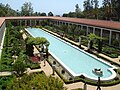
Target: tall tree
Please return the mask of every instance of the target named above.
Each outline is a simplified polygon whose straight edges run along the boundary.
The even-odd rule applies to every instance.
[[[103,6],[104,16],[106,20],[110,20],[111,19],[112,9],[112,5],[111,0],[103,0]]]
[[[92,4],[93,3],[89,0],[85,0],[83,5],[84,7],[84,11],[85,11],[93,9]]]
[[[67,17],[68,15],[69,14],[65,13],[61,16],[63,17]]]
[[[93,6],[94,10],[93,8],[94,19],[95,17],[97,20],[98,16],[98,10],[99,4],[98,6],[99,1],[97,0],[93,0]]]
[[[54,16],[52,12],[50,12],[49,11],[48,16]]]
[[[16,16],[17,14],[17,12],[15,10],[11,9],[10,5],[9,4],[3,5],[5,4],[0,3],[0,15],[1,17],[8,16]]]
[[[41,16],[47,16],[46,13],[42,12],[44,13],[41,13]]]
[[[80,9],[78,4],[75,5],[76,10],[75,8],[76,17],[80,17],[81,10]]]
[[[119,20],[120,22],[120,0],[112,0],[113,7],[114,11],[114,14],[115,12],[117,16],[116,16]]]
[[[94,7],[95,9],[99,7],[98,3],[100,2],[98,0],[94,0]]]
[[[91,10],[93,10],[93,0],[92,1],[90,0],[85,0],[83,4],[84,8],[84,11],[83,11],[86,18],[90,18],[91,16]]]
[[[31,16],[33,14],[33,10],[32,3],[30,2],[25,2],[21,8],[21,15],[26,16]]]

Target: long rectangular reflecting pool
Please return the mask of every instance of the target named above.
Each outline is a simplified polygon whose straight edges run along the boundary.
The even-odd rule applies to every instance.
[[[37,28],[27,28],[26,31],[34,37],[44,37],[50,42],[49,51],[49,52],[61,65],[74,77],[78,76],[83,75],[88,78],[93,80],[97,80],[98,76],[98,75],[96,75],[93,70],[97,69],[101,69],[102,71],[102,75],[99,75],[101,77],[101,80],[105,81],[114,79],[116,76],[116,74],[114,70],[112,70],[116,68],[116,67],[96,57],[88,53],[83,50],[79,49],[78,47],[74,46],[67,42],[66,42],[63,40],[49,33],[44,31],[44,30]]]

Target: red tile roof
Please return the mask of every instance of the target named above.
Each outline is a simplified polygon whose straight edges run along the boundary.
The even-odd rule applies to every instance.
[[[0,18],[0,28],[1,26],[5,20],[4,18]]]
[[[88,19],[76,18],[60,17],[45,17],[47,16],[43,17],[38,17],[36,16],[28,17],[24,16],[26,17],[2,17],[2,19],[10,20],[15,19],[19,19],[17,20],[24,19],[50,19],[62,21],[70,22],[82,24],[95,26],[100,27],[108,28],[120,30],[120,22],[111,21],[99,20]],[[2,21],[1,20],[0,18],[0,25],[1,27],[1,22],[4,22]]]
[[[101,20],[87,19],[77,18],[73,18],[59,17],[54,17],[56,18],[52,17],[54,18],[50,17],[53,19],[55,19],[65,21],[76,23],[78,23],[82,24],[95,26],[109,28],[116,29],[120,30],[120,22],[110,21]]]
[[[22,20],[33,19],[48,19],[50,18],[45,16],[45,17],[40,16],[42,17],[34,16],[23,16],[21,17],[3,17],[4,19],[9,20],[20,20],[24,19]]]

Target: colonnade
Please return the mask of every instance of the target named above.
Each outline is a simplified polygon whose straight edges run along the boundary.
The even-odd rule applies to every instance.
[[[111,45],[112,39],[112,34],[113,32],[116,33],[116,39],[120,39],[120,30],[116,30],[102,27],[98,27],[90,25],[87,25],[75,23],[62,21],[57,21],[53,20],[54,24],[56,22],[57,25],[77,25],[75,26],[79,27],[80,30],[86,30],[86,35],[88,35],[90,33],[96,34],[97,31],[95,30],[98,29],[100,30],[100,35],[98,36],[103,37],[104,35],[104,38],[109,38],[108,39],[108,44]],[[108,31],[107,35],[108,33],[109,34],[108,37],[107,36],[105,37],[104,33],[105,35],[106,33],[105,34],[104,31]],[[90,32],[90,28],[92,28],[92,32]],[[85,27],[87,28],[82,28]],[[120,46],[119,45],[119,47],[120,47]]]
[[[93,33],[94,34],[99,33],[99,36],[102,37],[109,39],[108,40],[107,44],[108,43],[110,46],[112,42],[112,37],[113,33],[112,35],[113,32],[116,33],[116,39],[120,39],[120,30],[116,30],[102,27],[95,26],[82,24],[82,23],[67,22],[66,21],[54,20],[51,19],[50,22],[54,23],[52,24],[61,25],[75,25],[81,30],[86,30],[86,34],[84,35],[88,35],[89,33]],[[32,26],[41,25],[41,21],[45,19],[25,19],[27,20],[22,19],[21,21],[20,19],[18,25],[23,26],[24,23],[24,26]],[[100,31],[97,31],[98,30]],[[105,33],[106,32],[108,33]]]

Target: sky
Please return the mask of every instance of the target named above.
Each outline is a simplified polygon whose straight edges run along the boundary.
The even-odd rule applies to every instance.
[[[0,3],[7,4],[9,4],[11,7],[12,8],[15,10],[19,9],[18,10],[20,11],[21,10],[21,6],[26,2],[31,2],[32,4],[33,9],[36,13],[36,11],[38,12],[42,12],[40,13],[44,12],[47,13],[51,11],[51,13],[52,11],[54,15],[62,15],[64,13],[69,13],[71,10],[71,12],[75,11],[75,6],[77,3],[82,11],[83,9],[83,2],[86,0],[0,0]],[[102,1],[103,0],[99,0],[99,4],[101,5]]]

